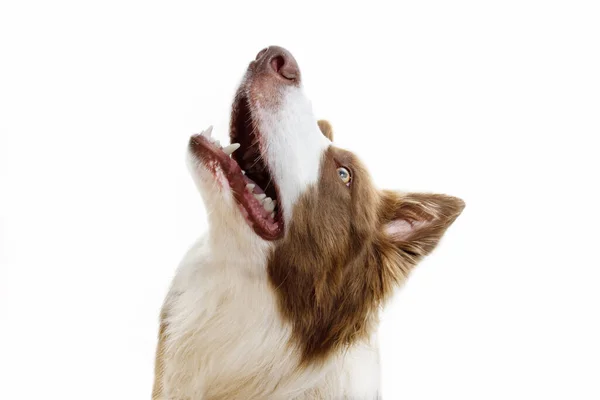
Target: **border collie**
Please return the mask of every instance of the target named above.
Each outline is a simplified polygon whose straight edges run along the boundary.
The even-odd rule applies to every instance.
[[[230,144],[224,147],[211,137],[211,128],[190,138],[188,149],[188,165],[209,213],[209,231],[189,251],[179,267],[162,309],[156,359],[153,399],[170,400],[230,399],[380,399],[380,382],[377,332],[379,311],[420,260],[434,249],[440,239],[464,208],[464,201],[447,195],[380,190],[374,186],[366,168],[354,154],[332,144],[332,128],[326,121],[317,121],[304,94],[299,66],[293,56],[283,48],[272,46],[260,51],[248,68],[231,106]]]

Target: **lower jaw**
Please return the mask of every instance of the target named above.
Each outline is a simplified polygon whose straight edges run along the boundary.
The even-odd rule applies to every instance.
[[[227,179],[235,200],[241,212],[249,226],[254,230],[257,235],[266,240],[275,240],[281,238],[283,234],[283,222],[280,208],[275,214],[273,219],[270,216],[271,212],[265,210],[263,206],[256,200],[254,195],[247,190],[246,186],[254,182],[245,176],[243,180],[236,179],[232,181],[229,177]],[[261,191],[255,194],[261,194]]]
[[[255,184],[252,180],[243,174],[241,169],[237,163],[202,135],[194,135],[190,140],[190,148],[194,155],[209,169],[216,167],[211,161],[216,161],[230,188],[234,198],[241,212],[249,226],[253,229],[256,234],[265,240],[271,241],[283,237],[284,226],[282,216],[281,207],[278,207],[275,213],[274,218],[270,216],[271,212],[265,210],[262,204],[254,196],[259,195],[263,192],[257,185],[252,194],[247,188],[247,184]],[[216,176],[216,171],[212,170],[213,176]]]

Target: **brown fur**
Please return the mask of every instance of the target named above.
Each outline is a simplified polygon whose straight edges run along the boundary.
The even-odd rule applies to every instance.
[[[442,235],[464,208],[462,200],[449,196],[429,194],[405,194],[375,189],[366,170],[353,154],[331,146],[323,159],[322,173],[319,183],[304,194],[295,207],[291,224],[285,237],[276,247],[268,266],[271,282],[279,298],[281,314],[293,325],[293,339],[302,351],[304,362],[323,360],[334,351],[366,337],[372,332],[377,321],[377,309],[390,295],[394,287],[402,283],[419,260],[434,249]],[[405,225],[412,227],[408,235],[394,236],[385,232],[386,224],[401,219]],[[343,165],[352,172],[352,182],[348,188],[339,178],[335,169]],[[325,135],[331,135],[330,125],[318,124]]]
[[[326,120],[318,120],[318,125],[320,129],[324,136],[328,138],[331,141],[333,141],[333,130],[331,124]]]

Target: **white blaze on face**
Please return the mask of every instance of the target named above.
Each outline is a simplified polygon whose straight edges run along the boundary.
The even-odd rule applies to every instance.
[[[300,88],[293,86],[281,87],[281,100],[277,108],[263,107],[259,104],[256,115],[263,140],[265,160],[271,171],[272,176],[279,188],[279,200],[283,206],[284,218],[285,222],[289,222],[293,211],[293,207],[300,195],[319,179],[321,163],[324,153],[331,143],[321,132],[312,111],[311,103]]]

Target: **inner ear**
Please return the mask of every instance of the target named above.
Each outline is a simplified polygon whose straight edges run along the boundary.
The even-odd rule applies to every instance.
[[[324,136],[328,138],[331,141],[333,141],[333,130],[331,124],[326,120],[320,120],[317,122],[320,129]]]
[[[425,256],[435,248],[438,242],[446,230],[461,213],[464,207],[464,201],[455,197],[438,194],[414,193],[402,194],[389,191],[383,191],[383,230],[389,241],[399,248],[416,255]]]

